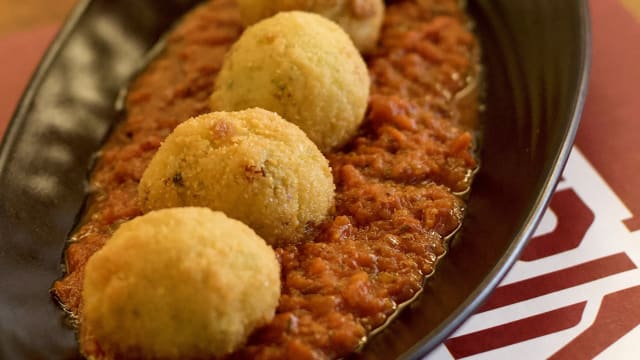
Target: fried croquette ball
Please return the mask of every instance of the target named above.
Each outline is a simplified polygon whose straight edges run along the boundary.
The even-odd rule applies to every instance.
[[[366,65],[351,41],[341,28],[334,23],[318,15],[296,11],[292,12],[282,12],[275,16],[264,20],[248,28],[227,54],[222,68],[217,78],[211,100],[211,109],[231,111],[259,107],[276,112],[289,121],[299,126],[323,152],[344,144],[354,136],[363,119],[367,104],[370,82]]]
[[[333,208],[335,187],[327,159],[297,126],[286,121],[276,114],[262,109],[255,108],[237,112],[220,112],[205,114],[182,123],[167,138],[151,161],[144,173],[138,188],[140,202],[144,210],[184,206],[202,206],[225,212],[229,216],[244,222],[271,244],[295,243],[301,239],[309,225],[320,223]]]
[[[349,35],[358,49],[364,53],[374,49],[378,39],[383,20],[385,7],[383,0],[237,0],[242,20],[246,25],[250,25],[260,20],[274,15],[279,12],[297,10],[317,13],[334,21],[343,28],[345,32]]]
[[[245,224],[209,209],[192,207],[166,209],[152,212],[122,224],[104,246],[89,259],[84,270],[84,284],[82,294],[83,308],[81,322],[81,340],[85,343],[95,341],[103,352],[118,358],[166,359],[205,358],[227,354],[241,346],[254,329],[267,323],[273,318],[280,294],[280,268],[273,249]]]

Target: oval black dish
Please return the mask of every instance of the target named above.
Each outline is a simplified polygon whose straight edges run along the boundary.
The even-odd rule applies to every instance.
[[[452,243],[449,252],[427,283],[424,293],[383,331],[371,339],[358,356],[369,359],[420,358],[444,340],[484,301],[515,261],[538,223],[568,157],[579,120],[586,91],[590,45],[588,4],[581,0],[468,0],[469,9],[482,42],[487,90],[485,119],[481,155],[482,166],[475,179],[461,236]],[[112,121],[118,118],[114,104],[122,87],[137,69],[144,56],[176,19],[198,2],[194,0],[151,1],[84,0],[76,7],[42,61],[23,97],[0,147],[0,359],[79,358],[73,331],[64,324],[62,312],[50,297],[48,289],[60,275],[60,261],[66,238],[83,203],[86,169]]]

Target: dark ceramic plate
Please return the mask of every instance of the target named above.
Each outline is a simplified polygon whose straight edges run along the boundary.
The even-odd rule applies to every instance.
[[[585,0],[469,0],[469,7],[482,40],[487,88],[486,108],[480,170],[474,183],[462,234],[453,244],[426,287],[423,295],[382,333],[372,338],[360,356],[371,359],[418,358],[439,344],[481,304],[515,261],[537,224],[568,156],[578,123],[586,89],[590,39],[588,9]],[[80,2],[45,56],[21,102],[0,148],[0,359],[78,358],[73,331],[63,325],[62,313],[50,298],[48,289],[60,273],[60,260],[65,239],[83,202],[83,184],[92,153],[97,150],[113,119],[117,118],[114,105],[119,91],[139,66],[145,54],[176,19],[198,1],[191,0],[157,1],[153,0],[90,0]]]

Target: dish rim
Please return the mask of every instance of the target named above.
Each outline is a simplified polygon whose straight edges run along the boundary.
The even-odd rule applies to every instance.
[[[577,74],[577,90],[570,104],[571,113],[568,127],[562,137],[562,145],[551,164],[551,173],[545,180],[539,193],[532,205],[532,210],[523,221],[523,225],[514,237],[504,254],[479,285],[455,311],[451,313],[449,317],[413,346],[405,351],[399,358],[405,360],[415,360],[420,359],[436,348],[452,334],[480,307],[511,269],[528,243],[541,220],[555,190],[573,147],[575,138],[580,122],[588,90],[591,63],[592,43],[592,35],[589,6],[587,1],[580,1],[579,23],[580,27],[578,31],[580,42],[579,46],[580,56],[577,60],[579,67]]]

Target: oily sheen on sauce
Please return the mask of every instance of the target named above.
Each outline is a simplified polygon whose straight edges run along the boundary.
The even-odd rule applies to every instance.
[[[381,326],[398,307],[419,292],[425,277],[433,272],[437,258],[445,253],[446,239],[460,226],[464,213],[464,193],[470,185],[471,175],[477,166],[473,151],[473,136],[477,105],[475,101],[458,102],[456,96],[474,80],[478,66],[478,44],[470,29],[469,21],[457,0],[405,0],[388,3],[381,36],[377,49],[366,58],[372,80],[371,93],[365,121],[357,137],[343,148],[328,154],[336,186],[336,213],[321,226],[308,229],[307,242],[275,249],[282,268],[282,294],[275,318],[270,324],[254,333],[244,348],[230,357],[235,358],[288,358],[341,357],[355,350],[370,332]],[[88,205],[65,253],[66,275],[54,285],[54,293],[64,308],[74,316],[81,311],[81,293],[84,264],[93,253],[101,248],[119,224],[141,214],[137,198],[137,185],[145,168],[164,138],[182,121],[208,111],[209,96],[226,52],[243,31],[233,0],[211,0],[193,10],[168,34],[164,50],[132,81],[126,100],[126,114],[105,143],[91,175]],[[83,344],[86,354],[101,356],[100,344]]]

